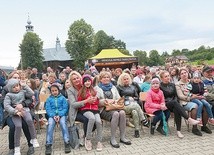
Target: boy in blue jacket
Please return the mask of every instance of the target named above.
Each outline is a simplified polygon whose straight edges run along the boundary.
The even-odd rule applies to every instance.
[[[47,115],[48,115],[48,126],[46,136],[46,149],[45,154],[47,155],[51,155],[52,152],[53,136],[54,129],[56,124],[59,123],[61,128],[65,145],[65,153],[69,153],[71,152],[69,140],[69,135],[68,131],[67,122],[68,104],[66,99],[64,96],[60,94],[59,86],[58,85],[54,83],[55,84],[52,84],[50,88],[51,94],[51,95],[46,101],[45,107]]]

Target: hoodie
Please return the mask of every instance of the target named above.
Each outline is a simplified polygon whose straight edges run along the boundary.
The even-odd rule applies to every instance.
[[[8,81],[8,82],[6,86],[8,89],[9,93],[6,94],[4,101],[4,107],[7,112],[11,115],[15,115],[16,114],[18,110],[15,109],[16,105],[21,104],[25,99],[25,97],[32,98],[32,97],[34,94],[33,90],[31,90],[31,88],[27,85],[23,86],[20,90],[19,92],[16,92],[18,93],[12,91],[14,86],[18,84],[19,84],[19,80],[15,79],[11,79],[9,80]],[[28,108],[27,106],[26,108]]]

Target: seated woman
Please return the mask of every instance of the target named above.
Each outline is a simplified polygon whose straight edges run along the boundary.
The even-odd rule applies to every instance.
[[[61,94],[67,99],[68,98],[67,91],[71,86],[70,81],[68,78],[63,85],[63,89],[61,90]]]
[[[7,125],[9,126],[9,133],[8,137],[9,143],[9,151],[8,155],[13,155],[14,153],[14,147],[15,149],[14,142],[15,126],[12,120],[12,117],[8,115],[7,114],[7,118],[6,116],[5,119],[3,123],[3,127]],[[28,127],[27,123],[23,120],[22,121],[22,128],[25,136],[27,140],[29,149],[28,150],[27,155],[30,155],[35,153],[34,148],[32,144],[30,143],[31,137]],[[33,102],[32,101],[31,99],[27,99],[21,104],[17,105],[17,108],[23,108],[23,105],[29,105]],[[13,72],[9,75],[9,79],[13,78],[14,79],[20,79],[20,74],[19,76],[18,72]],[[5,86],[3,89],[2,93],[2,97],[4,98],[8,92],[8,88]]]
[[[114,148],[119,148],[120,146],[117,142],[115,136],[116,138],[116,131],[119,125],[120,137],[120,142],[125,144],[126,145],[131,145],[131,142],[125,138],[126,120],[126,116],[124,110],[118,110],[106,111],[105,108],[105,101],[108,100],[117,100],[121,97],[120,96],[116,88],[111,82],[111,74],[108,72],[104,71],[100,73],[98,86],[95,86],[95,90],[97,91],[97,95],[100,100],[99,101],[100,113],[101,119],[103,119],[109,121],[110,121],[111,134],[111,138],[110,143]]]
[[[179,69],[177,67],[173,67],[171,71],[170,70],[171,82],[172,83],[176,84],[179,80]]]
[[[120,95],[125,97],[125,106],[124,111],[125,109],[126,114],[131,114],[133,119],[135,128],[135,132],[134,136],[137,138],[140,137],[139,133],[140,125],[138,124],[142,123],[143,125],[148,127],[149,124],[147,120],[144,115],[144,113],[138,102],[139,100],[139,95],[135,87],[132,83],[132,80],[129,74],[125,73],[122,73],[119,78],[118,80],[118,84],[117,88]]]
[[[185,136],[180,132],[181,130],[181,117],[184,117],[184,119],[188,120],[189,123],[193,125],[195,125],[200,122],[198,121],[197,121],[188,116],[186,112],[185,111],[184,107],[178,102],[177,94],[175,86],[175,84],[170,82],[170,78],[171,79],[168,71],[164,71],[160,73],[160,77],[162,81],[160,85],[160,89],[163,91],[165,99],[166,105],[166,106],[170,111],[174,113],[176,127],[177,131],[177,135],[179,138],[183,138]]]
[[[176,83],[176,89],[180,104],[185,108],[185,110],[190,112],[191,114],[191,118],[196,119],[197,113],[197,104],[193,102],[190,101],[193,99],[197,99],[198,97],[197,95],[193,94],[191,96],[190,90],[192,86],[191,87],[190,81],[188,77],[189,73],[187,69],[185,68],[181,68],[179,73],[180,79],[178,83]],[[206,111],[204,111],[202,115],[203,123],[203,127],[202,125],[201,130],[207,133],[212,133],[212,132],[206,125],[208,121],[208,119]],[[197,125],[193,125],[192,132],[194,134],[200,136],[202,136],[202,133],[198,130]]]
[[[84,136],[86,136],[87,130],[88,118],[83,115],[83,114],[78,111],[78,109],[84,106],[85,106],[85,104],[89,102],[89,99],[81,100],[83,101],[78,101],[78,92],[82,87],[82,78],[80,74],[76,71],[72,71],[69,76],[70,84],[71,84],[70,88],[68,88],[67,92],[68,100],[70,105],[69,108],[68,119],[72,127],[76,120],[83,123]]]
[[[170,111],[166,107],[163,93],[160,89],[160,82],[158,78],[153,78],[151,82],[151,88],[147,93],[147,95],[145,105],[145,111],[148,113],[153,114],[155,115],[153,119],[152,118],[151,126],[152,124],[150,132],[153,136],[156,126],[157,122],[161,121],[157,128],[156,130],[163,135],[165,135],[167,134],[166,131],[163,130],[164,121],[166,121],[167,122],[170,115]],[[163,120],[164,118],[164,114],[165,116],[165,120]]]

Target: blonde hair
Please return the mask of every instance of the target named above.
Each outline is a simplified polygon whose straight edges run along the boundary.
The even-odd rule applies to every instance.
[[[132,80],[131,76],[127,73],[123,73],[119,76],[118,80],[117,85],[124,86],[123,80],[125,78],[123,77],[127,77],[129,81],[129,85],[132,84]]]
[[[161,79],[163,78],[165,73],[170,73],[168,71],[164,70],[165,71],[161,71],[161,73],[159,75]]]
[[[71,86],[73,86],[73,81],[72,83],[71,77],[74,75],[78,76],[82,82],[82,77],[79,72],[75,71],[73,71],[69,74],[69,78]]]
[[[151,74],[147,74],[144,79],[143,82],[145,82],[151,79],[152,79],[152,75]]]
[[[21,79],[22,80],[28,79],[27,73],[25,71],[21,71],[19,72],[20,78],[22,78],[24,75],[24,79]]]
[[[49,72],[48,78],[51,77],[55,78],[56,79],[57,79],[56,74],[52,72],[50,74]]]
[[[110,72],[105,71],[101,71],[99,75],[99,82],[105,75],[109,76],[110,80],[111,78],[112,77]]]

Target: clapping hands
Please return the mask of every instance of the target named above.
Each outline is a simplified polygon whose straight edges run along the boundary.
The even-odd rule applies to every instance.
[[[97,100],[97,96],[90,96],[87,100],[88,103],[92,104]]]

